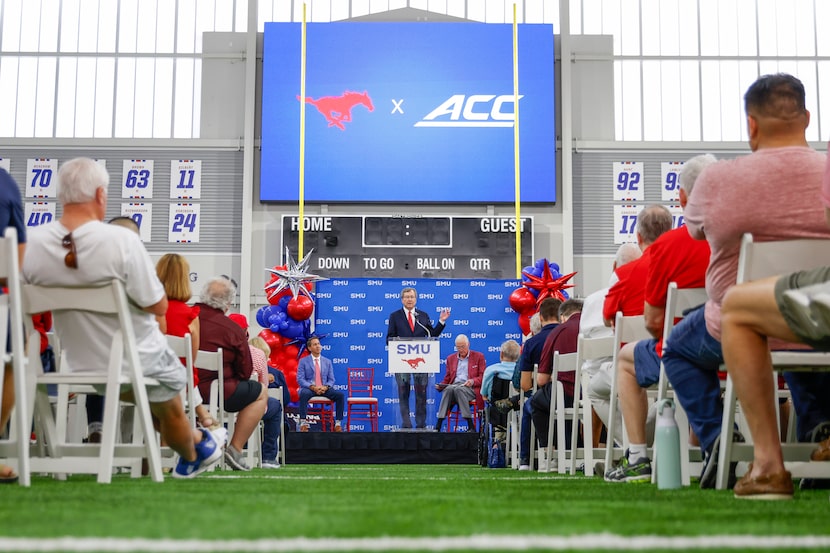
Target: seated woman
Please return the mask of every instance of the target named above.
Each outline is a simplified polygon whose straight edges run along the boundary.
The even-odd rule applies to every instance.
[[[200,308],[196,306],[190,306],[186,303],[192,295],[189,278],[190,269],[187,260],[178,254],[166,254],[158,260],[156,267],[157,274],[164,287],[168,300],[168,307],[165,317],[157,317],[162,332],[169,335],[182,337],[190,332],[194,364],[199,348],[199,334],[200,330],[199,319]],[[210,428],[216,425],[216,421],[212,418],[203,402],[198,386],[199,381],[198,372],[194,365],[193,371],[195,403],[195,409],[198,422],[203,428]]]

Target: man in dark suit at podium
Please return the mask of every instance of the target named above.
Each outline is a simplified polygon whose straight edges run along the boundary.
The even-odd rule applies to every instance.
[[[415,309],[418,294],[414,288],[408,287],[402,290],[401,297],[403,308],[395,311],[390,314],[386,340],[388,345],[390,338],[417,338],[436,337],[440,335],[444,328],[446,320],[450,318],[450,310],[446,309],[441,313],[438,323],[434,328],[427,313]],[[416,428],[425,429],[426,419],[426,391],[429,377],[427,373],[417,374],[397,373],[395,376],[398,388],[399,405],[402,421],[402,428],[412,428],[409,407],[409,401],[410,391],[414,381],[416,406],[415,413]]]

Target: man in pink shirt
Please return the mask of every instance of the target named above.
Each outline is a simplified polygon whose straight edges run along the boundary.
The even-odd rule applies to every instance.
[[[687,227],[692,237],[709,241],[711,256],[705,280],[709,299],[705,306],[690,313],[677,325],[665,347],[663,360],[667,375],[704,451],[704,468],[700,483],[702,488],[714,487],[722,414],[722,405],[718,369],[723,361],[721,346],[721,303],[727,290],[735,284],[741,238],[744,233],[752,233],[756,242],[804,238],[830,238],[823,211],[815,200],[815,193],[820,189],[825,165],[825,156],[809,148],[805,133],[809,120],[803,84],[790,74],[763,75],[749,88],[744,97],[751,155],[712,164],[701,173],[684,212]],[[798,387],[800,376],[791,372],[786,378],[791,388]],[[796,399],[796,410],[801,413]]]
[[[772,369],[768,353],[768,337],[806,343],[819,350],[830,350],[830,268],[822,268],[758,280],[735,286],[725,295],[722,311],[723,353],[754,442],[754,458],[750,470],[735,486],[735,497],[761,497],[767,499],[790,499],[793,494],[791,475],[785,470],[773,403],[775,391],[769,376]],[[803,392],[814,395],[814,411],[825,411],[823,424],[816,425],[809,437],[813,442],[820,442],[811,455],[812,460],[830,461],[830,428],[826,393],[828,377],[827,373],[811,375],[817,385]],[[827,164],[821,194],[827,220],[830,224],[830,165]],[[816,485],[821,481],[802,480],[802,490],[808,482]]]

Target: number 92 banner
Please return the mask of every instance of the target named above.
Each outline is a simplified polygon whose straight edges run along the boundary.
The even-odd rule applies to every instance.
[[[122,198],[129,198],[152,199],[153,195],[153,160],[124,160],[123,165]]]
[[[644,201],[643,173],[644,171],[644,162],[613,162],[614,194],[613,201]]]
[[[200,214],[200,204],[188,203],[175,203],[170,205],[168,233],[168,242],[173,243],[199,243]]]

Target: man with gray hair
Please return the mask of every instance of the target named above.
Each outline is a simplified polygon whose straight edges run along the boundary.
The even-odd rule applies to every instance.
[[[605,300],[603,308],[603,318],[607,326],[613,326],[613,322],[617,312],[620,311],[626,316],[642,315],[644,306],[643,299],[645,280],[649,257],[647,250],[652,243],[664,233],[670,230],[672,226],[672,215],[664,205],[652,204],[639,212],[636,230],[637,243],[643,254],[640,258],[619,268],[615,272],[619,281],[610,288]]]
[[[106,210],[109,175],[103,166],[88,158],[77,158],[64,163],[58,173],[58,197],[64,210],[60,220],[32,229],[22,270],[26,282],[47,286],[84,286],[120,280],[130,300],[130,313],[144,376],[157,380],[159,384],[147,388],[151,412],[165,443],[181,456],[171,476],[178,478],[191,478],[207,469],[221,458],[227,434],[224,429],[212,431],[191,428],[184,411],[180,394],[186,384],[186,369],[170,349],[156,322],[156,316],[164,316],[167,309],[167,299],[152,262],[138,235],[127,229],[102,223]],[[69,370],[105,370],[108,364],[110,349],[118,324],[116,316],[75,311],[54,313],[55,330],[63,345],[65,367]],[[134,402],[133,390],[122,393],[122,400]]]
[[[470,409],[470,401],[480,402],[480,392],[483,374],[486,366],[486,362],[483,354],[470,349],[470,343],[468,337],[463,334],[458,334],[455,339],[455,345],[456,353],[451,354],[446,360],[446,373],[442,382],[435,385],[436,390],[443,393],[437,416],[436,431],[440,432],[444,420],[453,404],[457,404],[460,413],[466,421],[468,426],[467,430],[471,432],[475,430]]]
[[[627,454],[616,468],[606,473],[605,480],[615,482],[628,482],[651,479],[651,463],[647,453],[647,440],[646,423],[649,411],[646,389],[659,381],[662,350],[662,337],[668,286],[670,282],[675,282],[679,288],[702,288],[705,284],[705,274],[709,263],[710,249],[705,241],[694,240],[683,225],[660,236],[647,251],[650,259],[647,267],[644,295],[644,315],[646,326],[653,338],[630,343],[623,346],[618,355],[618,394],[624,422],[630,444]],[[680,184],[679,197],[681,207],[685,208],[697,177],[704,168],[716,161],[714,156],[705,154],[694,157],[685,163],[679,175]]]
[[[200,295],[200,303],[195,304],[200,308],[200,350],[216,352],[221,347],[223,355],[224,410],[237,415],[234,431],[225,452],[225,460],[234,470],[249,471],[241,451],[267,411],[267,389],[255,380],[249,380],[254,369],[245,331],[226,315],[232,304],[236,291],[231,281],[224,277],[214,277],[204,285]],[[210,398],[211,383],[219,378],[216,372],[199,369],[199,390],[203,398]]]

